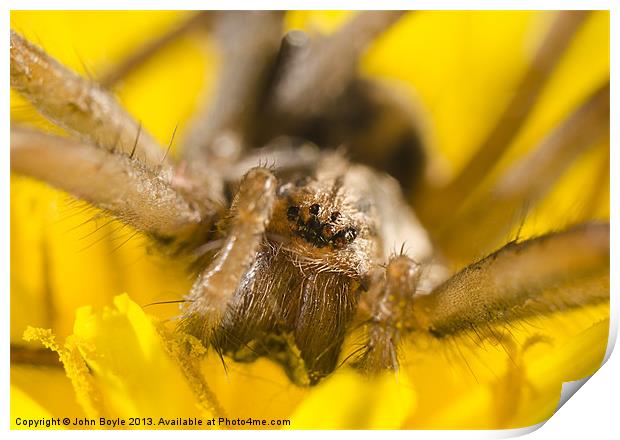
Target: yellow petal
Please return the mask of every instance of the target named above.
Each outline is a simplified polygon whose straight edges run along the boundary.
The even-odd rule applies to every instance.
[[[409,413],[413,410],[415,403],[415,390],[404,373],[397,376],[387,374],[374,378],[366,378],[351,369],[344,369],[339,371],[312,390],[293,415],[291,422],[291,428],[296,429],[397,429],[402,425]]]
[[[577,380],[595,373],[602,361],[607,344],[608,331],[608,305],[604,304],[514,323],[509,327],[498,326],[494,331],[505,336],[504,342],[482,341],[474,335],[465,335],[457,339],[444,341],[431,347],[409,346],[407,370],[417,386],[418,402],[416,410],[406,423],[406,427],[422,429],[492,429],[525,427],[544,421],[553,415],[558,403],[563,382]],[[534,338],[540,341],[523,350]]]
[[[10,373],[11,377],[11,420],[13,424],[16,417],[34,417],[44,413],[51,417],[82,417],[86,415],[77,402],[73,387],[62,368],[25,366],[12,364]]]
[[[19,388],[11,386],[10,390],[11,398],[10,408],[11,418],[11,429],[40,429],[44,430],[51,429],[44,425],[38,426],[28,425],[29,420],[35,420],[48,419],[52,417],[50,413],[41,406],[26,393]],[[53,427],[53,429],[61,429],[58,427]]]
[[[74,328],[74,340],[85,360],[91,368],[104,397],[111,414],[126,417],[173,417],[212,416],[199,406],[198,398],[193,392],[176,362],[172,359],[155,327],[139,306],[132,302],[126,294],[114,298],[115,309],[107,309],[100,313],[95,313],[89,306],[78,310]]]

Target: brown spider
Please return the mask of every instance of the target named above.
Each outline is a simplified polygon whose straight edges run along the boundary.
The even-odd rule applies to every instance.
[[[281,12],[211,12],[195,14],[173,31],[145,47],[95,83],[73,73],[15,32],[11,33],[11,84],[45,116],[72,136],[59,137],[16,126],[11,131],[11,166],[13,171],[41,179],[99,207],[161,243],[170,253],[195,255],[201,271],[185,301],[179,330],[196,336],[208,346],[241,362],[266,356],[282,364],[293,382],[312,385],[336,369],[345,337],[354,327],[364,327],[365,345],[352,364],[368,374],[397,369],[399,341],[418,331],[442,338],[468,330],[483,331],[490,324],[609,300],[609,224],[591,223],[521,242],[514,241],[448,278],[447,261],[461,261],[476,251],[493,249],[515,222],[522,207],[542,196],[575,157],[606,134],[609,122],[609,85],[602,86],[533,152],[508,170],[493,187],[468,198],[493,167],[528,114],[547,77],[587,12],[561,12],[556,18],[515,95],[494,130],[461,174],[447,187],[435,188],[424,180],[424,140],[418,111],[390,88],[357,75],[356,61],[367,45],[402,16],[403,12],[360,12],[334,35],[313,40],[297,30],[282,36]],[[218,93],[195,119],[177,163],[117,103],[107,89],[176,36],[204,27],[214,31],[225,56]],[[452,235],[472,233],[464,248],[452,245]],[[326,148],[346,144],[351,161],[341,152]],[[405,199],[413,200],[418,218]]]

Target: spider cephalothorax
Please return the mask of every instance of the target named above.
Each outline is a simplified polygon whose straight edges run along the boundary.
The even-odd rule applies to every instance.
[[[234,218],[251,216],[256,225],[264,225],[265,239],[257,241],[256,253],[252,255],[228,306],[221,309],[222,324],[213,328],[205,327],[206,318],[219,306],[203,295],[214,273],[197,283],[186,310],[188,315],[183,325],[185,329],[238,360],[248,360],[264,355],[283,363],[290,377],[297,383],[313,383],[333,370],[337,363],[344,338],[356,313],[358,302],[366,284],[382,260],[382,242],[377,226],[377,210],[370,194],[361,186],[352,186],[351,181],[359,178],[359,174],[374,176],[368,169],[348,164],[340,155],[327,154],[310,169],[303,170],[304,177],[299,177],[299,170],[292,175],[278,178],[265,168],[256,168],[245,176],[232,208]],[[245,194],[262,192],[253,209],[247,212],[248,201],[243,199]],[[236,224],[232,222],[221,234],[225,237],[235,235]]]
[[[343,341],[352,328],[363,328],[363,347],[349,363],[367,374],[398,369],[400,341],[418,331],[439,339],[466,331],[483,332],[490,324],[609,300],[609,223],[588,223],[495,249],[518,219],[518,212],[540,198],[578,155],[609,134],[609,82],[596,89],[535,151],[522,158],[489,188],[481,185],[523,124],[546,80],[586,13],[568,11],[558,14],[517,91],[488,138],[454,182],[438,189],[424,179],[421,125],[415,111],[390,88],[358,75],[355,62],[368,44],[403,15],[402,11],[360,13],[333,35],[312,40],[296,31],[282,37],[282,12],[217,12],[196,14],[169,38],[202,26],[213,28],[225,55],[219,87],[212,102],[195,118],[177,158],[171,158],[102,86],[74,74],[15,32],[11,32],[11,85],[43,114],[74,137],[54,136],[21,126],[11,128],[11,169],[48,182],[99,207],[179,253],[200,254],[200,272],[184,302],[178,330],[199,338],[207,346],[238,361],[250,361],[264,355],[282,364],[293,382],[312,385],[349,358],[342,351]],[[109,88],[164,43],[163,38],[101,81]],[[352,160],[328,150],[344,143]],[[449,277],[450,262],[462,266],[466,258],[470,264]],[[255,166],[265,160],[274,163],[272,167]],[[472,264],[471,256],[490,255]]]

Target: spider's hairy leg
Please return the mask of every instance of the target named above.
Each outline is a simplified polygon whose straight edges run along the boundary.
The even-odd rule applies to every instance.
[[[166,152],[157,143],[119,104],[115,98],[96,84],[78,75],[62,65],[42,50],[11,29],[10,46],[10,76],[11,86],[35,106],[40,113],[52,122],[76,135],[84,141],[110,151],[122,151],[130,154],[134,154],[151,167],[159,167],[165,163]]]
[[[437,234],[437,239],[445,253],[450,255],[454,260],[467,261],[476,253],[487,252],[499,243],[519,219],[519,214],[527,207],[533,206],[540,198],[546,194],[572,163],[589,149],[600,144],[609,134],[610,105],[609,100],[609,81],[598,88],[533,150],[515,163],[489,188],[480,191],[463,205],[462,209],[456,212],[446,224],[445,229]],[[462,235],[468,236],[469,240],[459,240]]]
[[[343,92],[355,76],[358,59],[369,44],[405,14],[405,11],[364,11],[357,13],[354,17],[332,36],[311,42],[308,50],[299,51],[297,59],[292,59],[285,65],[285,69],[274,91],[272,106],[276,107],[278,113],[308,116],[320,113],[339,95]]]
[[[589,11],[559,11],[554,18],[549,30],[535,53],[529,66],[516,88],[513,96],[484,140],[457,176],[444,187],[427,187],[419,192],[415,200],[416,208],[425,224],[432,229],[442,226],[442,221],[467,198],[488,174],[510,146],[534,108],[548,80],[583,23],[588,16]]]
[[[227,164],[235,161],[240,155],[245,146],[248,129],[258,110],[258,106],[279,47],[282,25],[282,11],[222,11],[218,13],[212,25],[222,53],[222,64],[213,102],[203,103],[188,131],[182,152],[184,158],[190,163],[197,161],[213,164]]]
[[[30,176],[48,183],[109,212],[123,221],[139,230],[161,238],[175,237],[193,232],[213,213],[204,205],[200,206],[187,200],[169,183],[167,177],[153,171],[139,161],[122,154],[110,152],[73,139],[54,136],[23,128],[12,128],[11,133],[11,170]]]
[[[610,251],[608,223],[590,223],[576,226],[565,231],[549,234],[518,243],[510,243],[494,253],[462,270],[427,295],[416,297],[412,310],[416,330],[429,332],[438,338],[469,330],[482,330],[495,321],[508,322],[515,319],[609,301],[609,258]]]
[[[387,266],[385,274],[385,280],[378,286],[379,292],[374,294],[370,292],[375,298],[371,318],[366,326],[367,332],[366,348],[361,357],[354,365],[361,370],[369,374],[373,374],[388,370],[398,371],[398,348],[402,336],[411,325],[411,311],[414,297],[422,272],[420,266],[405,255],[400,255],[392,258]]]
[[[216,344],[214,332],[220,323],[225,311],[231,303],[244,277],[254,262],[260,246],[264,238],[264,233],[270,219],[275,200],[277,180],[269,171],[263,168],[254,168],[245,175],[241,182],[231,208],[230,222],[225,243],[214,259],[198,278],[188,296],[183,318],[180,324],[181,331],[197,336],[207,345]]]

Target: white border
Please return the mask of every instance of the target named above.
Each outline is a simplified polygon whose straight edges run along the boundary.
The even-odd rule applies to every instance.
[[[192,9],[367,9],[505,9],[611,9],[611,93],[612,97],[611,116],[611,211],[612,223],[611,254],[612,280],[611,285],[612,303],[610,343],[606,357],[610,356],[618,331],[618,298],[616,269],[620,267],[618,239],[615,220],[618,214],[618,155],[618,111],[619,97],[617,55],[620,23],[617,2],[609,0],[553,0],[494,1],[490,0],[464,1],[451,0],[421,1],[357,1],[317,0],[312,2],[296,0],[260,2],[229,0],[222,2],[191,0],[159,1],[149,0],[135,0],[131,2],[116,0],[99,1],[59,0],[53,2],[37,0],[3,1],[0,23],[2,35],[9,36],[10,9],[119,9],[175,10]],[[609,437],[609,433],[618,432],[617,401],[620,389],[620,360],[616,353],[588,382],[584,389],[571,399],[541,428],[531,435],[535,439],[559,438]],[[4,63],[1,71],[4,87],[0,87],[3,143],[0,162],[1,200],[1,235],[0,239],[1,279],[4,319],[0,335],[3,349],[0,368],[4,379],[0,385],[0,401],[5,412],[1,427],[9,430],[9,350],[7,344],[9,340],[9,294],[10,290],[9,223],[9,144],[10,140],[9,113],[9,44],[5,39],[4,50]],[[389,435],[410,438],[499,438],[524,434],[536,428],[532,427],[518,430],[496,431],[394,431]],[[266,431],[248,434],[255,438],[270,438],[289,435],[285,432]],[[223,431],[218,433],[186,432],[181,435],[240,436],[239,432]],[[62,432],[45,431],[45,435],[62,437],[83,436],[84,432],[60,431]],[[383,436],[387,433],[357,432],[337,434],[358,437]],[[171,434],[149,431],[148,436],[167,438]],[[11,431],[10,436],[32,436],[31,432]],[[314,438],[318,433],[306,431],[294,434]],[[106,436],[110,433],[89,431],[87,435]],[[122,431],[113,435],[128,435]]]

